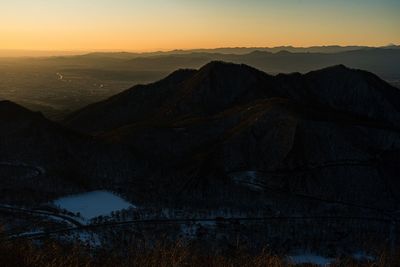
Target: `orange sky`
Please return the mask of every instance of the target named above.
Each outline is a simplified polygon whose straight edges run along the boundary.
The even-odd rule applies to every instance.
[[[0,16],[0,49],[51,50],[87,51],[92,50],[118,50],[141,51],[242,46],[278,46],[283,45],[304,46],[337,44],[342,45],[362,45],[379,46],[394,43],[400,44],[400,1],[396,0],[337,0],[333,1],[323,0],[242,0],[150,0],[144,1],[128,0],[5,0],[1,3]]]

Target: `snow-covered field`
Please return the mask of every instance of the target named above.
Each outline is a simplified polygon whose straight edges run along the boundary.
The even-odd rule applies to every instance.
[[[89,220],[96,217],[110,215],[111,212],[125,209],[135,206],[116,195],[110,192],[106,191],[91,191],[93,192],[82,193],[84,194],[73,195],[61,198],[54,201],[55,205],[62,209],[65,209],[76,214],[76,213],[80,213],[80,216],[85,220]]]

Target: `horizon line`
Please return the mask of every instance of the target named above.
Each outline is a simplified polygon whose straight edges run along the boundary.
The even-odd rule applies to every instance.
[[[162,53],[199,51],[204,50],[240,49],[282,49],[287,48],[302,49],[313,48],[336,47],[344,48],[348,47],[363,48],[375,48],[396,47],[400,46],[400,44],[390,43],[386,45],[356,45],[358,44],[348,45],[333,44],[325,45],[299,46],[288,45],[272,46],[227,46],[223,47],[201,48],[192,48],[184,49],[186,48],[166,49],[142,50],[118,49],[90,49],[86,50],[84,49],[80,50],[68,49],[53,50],[41,49],[22,49],[4,48],[0,48],[0,52],[3,52],[3,55],[0,54],[0,58],[23,58],[42,57],[67,56],[82,55],[94,53],[132,53],[141,54]],[[21,54],[5,55],[6,52],[19,53]],[[30,53],[37,54],[35,55],[27,55]],[[26,55],[22,54],[26,52]]]
[[[230,49],[244,49],[263,48],[267,48],[269,49],[285,47],[296,48],[304,48],[327,47],[368,47],[375,48],[395,46],[400,46],[400,44],[392,43],[384,45],[367,45],[351,44],[347,45],[335,44],[319,44],[307,46],[297,46],[288,44],[284,45],[270,46],[226,46],[208,47],[186,48],[175,48],[173,49],[163,48],[147,50],[142,50],[114,48],[104,48],[82,49],[45,49],[23,48],[0,48],[0,51],[23,51],[46,52],[83,52],[88,51],[103,52],[101,51],[109,52],[113,51],[118,52],[133,52],[137,53],[156,52],[167,52],[180,51],[203,50]]]

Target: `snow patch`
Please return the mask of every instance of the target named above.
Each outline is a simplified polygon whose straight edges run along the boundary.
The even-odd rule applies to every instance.
[[[372,262],[376,260],[376,258],[370,255],[369,255],[364,251],[360,251],[355,253],[354,252],[353,257],[355,260],[365,262],[363,261]]]
[[[334,259],[330,258],[323,257],[315,254],[308,253],[306,254],[301,254],[293,255],[288,257],[289,261],[293,264],[312,264],[320,266],[330,266],[334,261]]]

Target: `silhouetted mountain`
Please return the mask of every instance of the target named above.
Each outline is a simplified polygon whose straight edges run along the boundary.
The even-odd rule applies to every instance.
[[[66,124],[86,132],[102,132],[129,124],[151,119],[174,120],[181,117],[190,116],[201,116],[212,115],[237,105],[242,105],[258,99],[269,97],[285,97],[299,102],[304,105],[335,109],[339,111],[352,113],[378,120],[385,120],[389,123],[397,125],[399,113],[397,104],[399,100],[398,90],[392,87],[373,74],[363,71],[347,69],[343,64],[302,75],[297,73],[286,75],[271,76],[246,65],[238,65],[214,61],[197,70],[180,70],[173,73],[161,81],[148,85],[139,85],[106,100],[89,106],[73,114],[66,120]],[[372,102],[378,102],[371,107]]]
[[[295,73],[272,76],[248,66],[217,62],[212,62],[197,70],[181,70],[156,83],[136,86],[107,100],[90,106],[70,116],[64,124],[81,131],[100,135],[107,140],[128,145],[136,153],[144,158],[148,168],[142,176],[152,177],[152,183],[160,185],[168,192],[186,194],[192,190],[224,192],[227,185],[236,184],[250,186],[259,190],[269,190],[351,202],[364,205],[397,208],[400,184],[398,180],[400,147],[400,92],[373,74],[340,65],[304,74]]]

